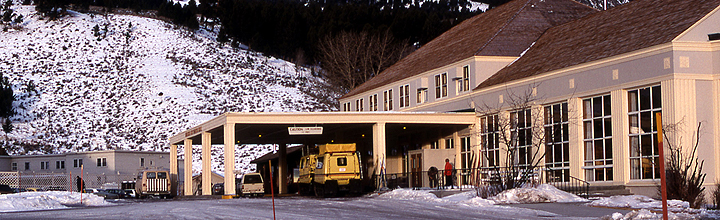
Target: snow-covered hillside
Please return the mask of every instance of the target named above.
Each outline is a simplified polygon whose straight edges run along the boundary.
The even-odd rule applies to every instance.
[[[0,70],[13,84],[16,97],[15,108],[18,115],[12,118],[14,131],[8,134],[7,151],[12,154],[52,153],[112,149],[168,151],[167,138],[225,112],[320,111],[333,110],[332,99],[315,85],[323,82],[304,68],[296,69],[294,64],[253,52],[223,45],[215,42],[215,34],[203,30],[192,32],[162,21],[137,16],[72,13],[55,21],[43,20],[35,11],[33,6],[16,6],[12,8],[25,18],[21,28],[0,33]],[[269,151],[270,146],[254,146],[262,150],[239,150],[238,154],[254,154],[243,156],[256,157]]]

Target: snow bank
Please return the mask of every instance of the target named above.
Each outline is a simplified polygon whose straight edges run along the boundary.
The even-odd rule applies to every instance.
[[[624,196],[613,196],[593,201],[587,204],[589,206],[612,207],[626,208],[641,209],[662,209],[662,205],[661,201],[653,199],[649,197],[641,195],[628,195]],[[689,208],[689,203],[684,201],[676,200],[668,200],[668,208],[671,210],[681,211],[681,210]]]
[[[529,203],[554,202],[586,202],[587,200],[570,193],[559,190],[551,185],[543,184],[537,187],[529,187],[517,188],[504,191],[493,197],[491,199],[500,204]]]
[[[607,216],[603,219],[621,219],[625,220],[636,219],[662,219],[662,213],[657,214],[662,211],[662,205],[661,201],[653,199],[649,197],[640,195],[628,195],[626,196],[613,196],[596,200],[586,204],[587,206],[609,207],[622,208],[641,209],[630,212],[623,216],[621,213],[615,213],[611,216]],[[668,200],[669,219],[720,219],[720,211],[711,211],[704,209],[695,209],[689,208],[689,203],[684,201],[676,200]]]
[[[648,219],[662,219],[663,217],[662,213],[658,213],[652,212],[646,209],[642,209],[640,210],[635,210],[623,215],[617,212],[609,216],[604,217],[601,219],[625,220]],[[674,213],[670,212],[668,215],[668,219],[678,220],[683,219],[715,219],[720,218],[720,216],[714,215],[707,213],[694,214],[684,213]]]
[[[470,191],[457,194],[441,198],[439,198],[435,195],[427,191],[422,190],[400,189],[395,190],[379,195],[375,198],[386,199],[405,200],[420,201],[436,203],[462,204],[473,207],[486,207],[495,205],[495,202],[490,200],[480,198],[476,196],[474,191]]]
[[[80,193],[74,192],[52,191],[46,192],[25,192],[13,194],[8,194],[0,195],[0,212],[27,211],[35,210],[58,209],[68,208],[68,205],[80,205]],[[100,206],[113,205],[111,203],[106,202],[103,198],[93,194],[84,193],[82,196],[82,205],[87,206]]]

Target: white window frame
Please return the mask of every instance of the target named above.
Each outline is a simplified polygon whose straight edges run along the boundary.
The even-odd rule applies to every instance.
[[[409,84],[405,84],[407,85],[401,85],[399,88],[399,102],[400,108],[409,107],[410,105]]]
[[[566,101],[561,103],[553,104],[544,106],[544,110],[545,148],[545,166],[547,169],[547,178],[554,178],[551,182],[566,182],[570,180],[569,147],[569,135],[568,104]]]
[[[393,110],[392,95],[392,89],[390,89],[383,92],[384,107],[383,110],[386,111],[391,111]]]
[[[482,168],[489,168],[496,167],[500,165],[500,139],[501,129],[499,129],[499,114],[494,114],[492,115],[487,115],[480,118],[480,127],[481,125],[480,134],[481,150],[483,154],[482,163]]]
[[[13,171],[17,171],[18,169],[17,162],[12,162],[11,165],[11,170]]]
[[[584,164],[583,168],[585,172],[585,181],[613,181],[613,158],[612,131],[611,108],[612,110],[611,96],[608,94],[583,99],[583,134]],[[595,129],[600,127],[601,131]]]
[[[659,152],[656,150],[657,146],[657,133],[655,119],[655,113],[662,112],[661,89],[660,85],[656,85],[636,89],[628,90],[628,110],[629,138],[630,153],[629,157],[630,163],[630,180],[655,179],[660,179],[658,166],[659,156]],[[648,93],[649,100],[647,100],[649,106],[648,110],[643,108],[642,94],[645,89]],[[647,142],[650,144],[649,154],[644,153],[643,145]],[[651,171],[649,176],[642,171],[644,166],[650,167]],[[643,118],[649,118],[646,122],[650,124],[643,125]]]
[[[427,88],[419,88],[421,89],[417,89],[417,104],[421,104],[427,102],[428,99],[427,92],[428,91]]]
[[[462,75],[458,78],[457,79],[457,93],[459,94],[464,92],[468,92],[470,89],[470,84],[469,80],[470,76],[469,71],[469,67],[470,66],[466,65],[462,67]]]
[[[96,159],[97,164],[96,162],[97,167],[107,167],[107,158],[105,157],[100,157]]]
[[[532,159],[534,154],[533,150],[532,137],[532,116],[531,109],[528,108],[524,109],[520,109],[510,112],[511,134],[515,139],[517,143],[513,144],[518,148],[513,156],[513,162],[521,167],[525,166],[529,166],[533,163]],[[524,139],[520,138],[524,136]]]
[[[435,98],[438,99],[443,98],[448,96],[447,89],[448,80],[447,76],[447,72],[440,74],[434,76],[435,82],[436,91]]]
[[[377,100],[378,102],[378,96],[377,94],[373,94],[368,97],[369,101],[369,111],[376,111],[378,110],[377,105],[378,105]]]

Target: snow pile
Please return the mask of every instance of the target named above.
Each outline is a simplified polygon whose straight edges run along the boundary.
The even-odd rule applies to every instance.
[[[587,206],[606,207],[622,208],[641,209],[623,215],[619,213],[616,213],[611,216],[606,216],[606,219],[662,219],[662,202],[643,195],[628,195],[626,196],[613,196],[596,200],[586,204]],[[695,209],[689,208],[689,203],[684,201],[676,200],[668,200],[669,219],[720,219],[720,212],[716,211],[711,211],[704,209]],[[659,214],[655,212],[660,212]]]
[[[653,199],[647,196],[639,195],[627,195],[625,196],[613,196],[593,201],[587,204],[588,206],[611,207],[627,208],[638,209],[651,209],[662,210],[662,202],[658,200]],[[689,203],[684,201],[678,200],[668,200],[668,206],[669,210],[674,211],[681,211],[689,208]]]
[[[480,198],[476,196],[474,191],[470,191],[457,194],[440,198],[426,190],[398,189],[379,195],[375,198],[384,199],[401,200],[418,201],[435,203],[456,204],[461,204],[473,207],[487,207],[495,205],[495,202],[490,200]]]
[[[619,220],[628,220],[651,219],[663,219],[663,213],[657,213],[650,211],[646,209],[642,209],[640,210],[635,210],[623,215],[617,212],[609,216],[606,216],[600,219],[605,219],[610,220],[608,219]],[[676,220],[687,219],[716,219],[720,218],[720,216],[710,214],[706,213],[693,214],[685,213],[678,213],[668,212],[668,219]]]
[[[46,192],[25,192],[13,194],[6,194],[0,195],[0,212],[24,211],[54,209],[61,209],[68,208],[68,205],[80,205],[80,193],[75,192],[53,191],[48,191]],[[111,203],[106,202],[103,198],[93,194],[84,193],[82,196],[82,205],[87,206],[104,206],[111,205]]]
[[[587,200],[567,192],[559,190],[551,185],[543,184],[536,187],[525,187],[506,190],[491,198],[491,199],[500,204],[529,203],[554,202],[586,202]]]

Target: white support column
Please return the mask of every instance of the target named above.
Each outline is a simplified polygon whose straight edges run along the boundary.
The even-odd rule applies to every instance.
[[[712,121],[713,125],[713,129],[710,131],[713,136],[713,146],[720,146],[720,80],[713,80],[712,98],[713,102],[713,116],[714,120]],[[715,181],[707,181],[710,183],[718,183],[720,180],[720,166],[717,162],[713,165],[714,173],[715,178],[709,177],[709,179],[713,179]],[[714,147],[715,152],[714,153],[714,161],[720,161],[720,148]]]
[[[545,131],[544,125],[545,121],[544,108],[542,105],[534,105],[530,107],[531,113],[531,117],[530,121],[532,124],[530,125],[533,130],[531,135],[533,146],[539,146],[535,149],[537,154],[534,154],[534,161],[529,162],[532,164],[539,160],[538,168],[544,168],[546,160],[545,156],[546,152]],[[537,135],[535,129],[538,129],[541,135]],[[533,143],[544,143],[541,145],[536,145]],[[545,172],[541,175],[545,176]]]
[[[375,175],[379,175],[383,166],[386,166],[386,122],[379,122],[373,125],[373,156],[375,168]]]
[[[570,98],[568,101],[568,115],[569,145],[570,175],[580,179],[585,180],[584,170],[582,168],[584,161],[584,157],[583,124],[582,118],[583,114],[582,98]]]
[[[224,187],[225,195],[236,195],[235,182],[235,173],[234,175],[235,167],[235,123],[227,123],[224,127],[224,160],[225,172],[224,185],[229,187]]]
[[[202,188],[202,195],[212,195],[212,190],[211,192],[212,187],[211,178],[212,178],[211,163],[212,159],[211,158],[211,132],[203,132],[202,135],[202,184],[201,182]]]
[[[283,194],[287,193],[287,184],[288,186],[286,179],[289,173],[287,163],[287,144],[283,143],[278,145],[278,169],[277,178],[278,194]]]
[[[676,131],[664,131],[664,135],[666,135],[670,143],[665,143],[665,154],[669,156],[668,144],[682,147],[685,153],[689,154],[692,149],[697,126],[696,99],[696,85],[694,79],[669,79],[661,82],[662,98],[662,119],[663,125],[676,125]],[[702,148],[697,150],[701,152]]]
[[[192,170],[193,172],[192,161],[192,139],[185,139],[184,142],[184,195],[187,196],[193,195]]]
[[[629,148],[629,139],[628,104],[628,96],[626,90],[613,90],[611,93],[611,104],[612,108],[611,113],[612,129],[613,163],[613,181],[615,185],[623,185],[629,182],[630,178]]]
[[[176,183],[172,184],[171,190],[173,195],[175,195],[178,193],[177,190],[178,185],[176,184],[178,182],[178,171],[177,150],[177,145],[175,144],[170,144],[170,176],[171,182]]]

